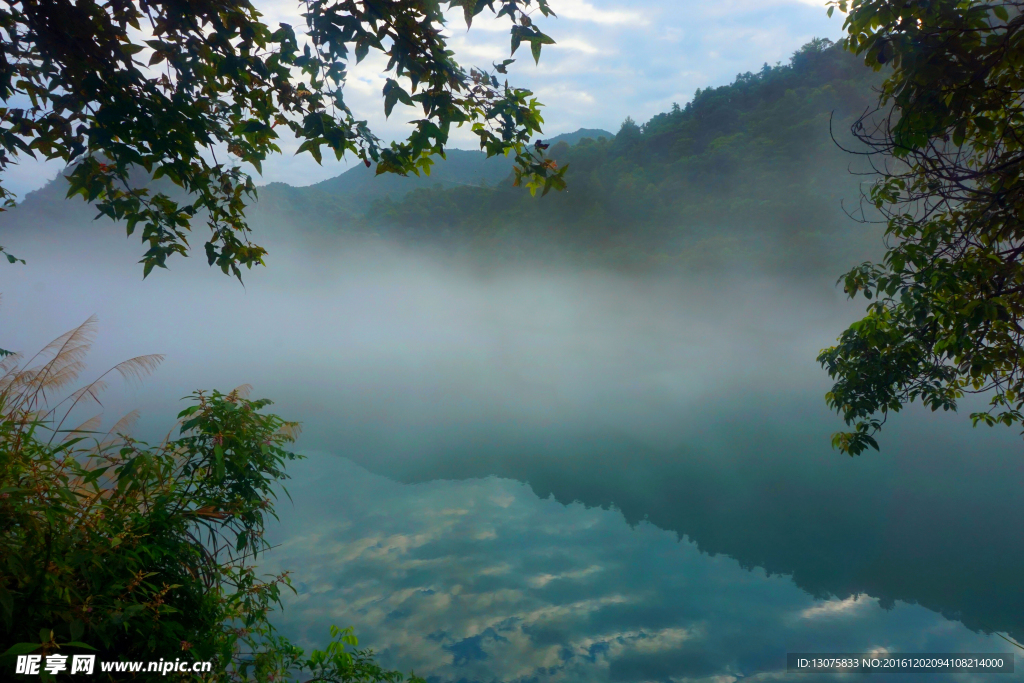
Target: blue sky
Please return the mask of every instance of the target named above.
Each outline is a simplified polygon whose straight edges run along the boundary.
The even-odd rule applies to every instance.
[[[842,17],[827,18],[824,0],[645,0],[637,2],[618,0],[549,0],[559,18],[538,19],[538,26],[558,43],[545,49],[540,64],[535,66],[525,47],[509,72],[512,83],[532,89],[545,105],[546,134],[553,135],[588,126],[615,131],[627,115],[641,122],[677,103],[686,104],[697,88],[727,84],[740,72],[757,70],[765,63],[786,62],[794,51],[813,37],[839,38],[842,34]],[[390,140],[403,135],[407,120],[417,115],[399,106],[386,121],[380,96],[385,58],[373,54],[352,71],[345,95],[358,116],[369,120],[378,136]],[[509,56],[508,21],[480,16],[468,33],[460,12],[452,13],[449,24],[450,44],[463,64],[485,66]],[[326,159],[321,167],[307,154],[294,156],[295,143],[282,140],[283,154],[267,161],[260,184],[278,181],[305,186],[340,174],[349,164]],[[26,161],[8,170],[4,183],[19,195],[41,186],[56,174],[61,164]],[[304,25],[295,0],[253,0],[271,26],[285,21],[298,28]],[[476,140],[466,131],[458,131],[453,140],[454,147],[473,148]]]

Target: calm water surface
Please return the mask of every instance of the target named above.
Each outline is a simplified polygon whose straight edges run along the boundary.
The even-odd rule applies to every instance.
[[[817,680],[784,672],[787,651],[1013,652],[994,631],[1024,639],[1023,444],[1013,432],[971,429],[966,417],[907,412],[889,420],[881,452],[850,459],[830,451],[827,437],[840,426],[821,401],[829,382],[812,359],[855,314],[825,283],[753,277],[666,279],[558,269],[484,270],[414,254],[382,251],[316,258],[279,249],[274,267],[249,277],[245,291],[192,262],[142,282],[131,264],[135,244],[122,254],[87,257],[69,246],[53,247],[22,269],[0,272],[6,347],[33,350],[95,312],[102,328],[90,367],[98,371],[134,354],[163,351],[169,360],[146,384],[110,399],[108,413],[140,407],[143,435],[168,429],[179,398],[197,387],[231,388],[247,381],[276,402],[275,411],[306,423],[298,448],[309,456],[296,466],[271,539],[280,546],[265,559],[267,571],[291,568],[297,590],[281,615],[282,630],[306,646],[324,642],[329,625],[351,626],[385,664],[445,682]],[[1024,675],[891,676],[884,680],[1024,680]]]

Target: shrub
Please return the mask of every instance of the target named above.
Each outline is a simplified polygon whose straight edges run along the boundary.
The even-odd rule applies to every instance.
[[[288,462],[301,457],[285,449],[296,437],[299,425],[263,411],[271,401],[247,399],[248,386],[226,393],[197,391],[187,398],[192,404],[179,414],[178,437],[153,446],[124,434],[135,415],[126,416],[107,433],[97,432],[98,416],[71,430],[63,426],[75,409],[99,400],[103,376],[48,408],[48,399],[77,380],[95,328],[94,318],[54,341],[27,364],[9,354],[0,365],[0,634],[0,666],[11,673],[17,654],[96,653],[98,661],[212,661],[211,681],[279,681],[300,678],[324,681],[403,681],[405,676],[379,668],[368,651],[357,650],[352,630],[332,628],[329,646],[308,656],[276,632],[268,617],[290,585],[288,575],[259,577],[253,560],[268,547],[263,535],[267,517],[275,517],[274,502]],[[152,371],[163,357],[143,356],[123,362],[109,371],[135,380]],[[157,677],[164,681],[195,674],[141,674],[134,678]]]

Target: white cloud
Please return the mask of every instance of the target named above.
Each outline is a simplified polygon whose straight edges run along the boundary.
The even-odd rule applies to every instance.
[[[799,616],[803,619],[815,619],[829,617],[852,616],[869,608],[877,606],[877,601],[858,594],[842,600],[828,600],[801,611]]]
[[[651,21],[640,12],[623,9],[599,9],[584,0],[553,0],[549,3],[558,17],[568,19],[617,26],[645,26]]]
[[[508,34],[512,25],[511,20],[507,17],[498,18],[487,10],[473,18],[471,29],[467,29],[462,8],[445,12],[445,17],[447,24],[447,33],[453,35],[470,30],[474,32],[499,32]]]
[[[555,45],[549,46],[552,48],[572,50],[583,52],[587,54],[597,54],[600,50],[584,40],[573,38],[564,39],[558,40]]]
[[[553,581],[560,580],[575,580],[600,572],[603,568],[598,565],[592,565],[582,569],[556,574],[544,573],[531,578],[527,581],[534,587],[539,588],[543,588]]]
[[[508,57],[510,50],[510,44],[508,40],[494,41],[481,41],[473,39],[477,36],[469,35],[457,35],[448,41],[449,47],[454,50],[459,60],[467,67],[475,62],[467,57],[486,60],[486,64],[479,65],[490,71],[490,62],[498,62]]]

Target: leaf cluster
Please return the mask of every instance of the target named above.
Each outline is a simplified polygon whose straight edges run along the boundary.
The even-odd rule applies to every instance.
[[[854,122],[853,132],[868,147],[876,180],[863,200],[885,216],[888,249],[881,264],[864,263],[841,279],[849,296],[863,295],[872,300],[865,318],[844,331],[836,346],[823,350],[818,359],[836,381],[826,399],[856,430],[833,437],[840,450],[854,455],[878,446],[874,437],[889,412],[917,399],[933,410],[954,410],[967,392],[991,395],[989,410],[972,414],[973,423],[1012,425],[1021,422],[1024,397],[1021,320],[1024,315],[1024,112],[1024,16],[1021,2],[891,2],[875,0],[831,3],[847,14],[848,47],[873,68],[892,67],[880,91],[878,105]]]
[[[203,246],[209,263],[241,278],[240,268],[262,264],[266,250],[250,241],[244,209],[256,193],[252,180],[238,165],[246,162],[260,171],[268,154],[280,152],[278,131],[287,130],[301,141],[298,152],[308,152],[320,163],[325,149],[338,158],[350,153],[381,173],[429,173],[432,155],[443,156],[451,127],[470,124],[487,154],[512,155],[529,181],[561,189],[563,179],[528,144],[543,122],[533,95],[477,68],[467,71],[456,62],[444,36],[444,8],[462,7],[468,24],[485,9],[511,20],[511,51],[529,41],[535,60],[552,40],[538,29],[528,13],[553,14],[546,0],[372,0],[306,0],[307,33],[301,45],[293,27],[283,24],[273,31],[248,0],[180,2],[145,0],[112,3],[21,0],[0,9],[0,173],[23,154],[74,163],[68,192],[95,204],[100,216],[126,221],[129,236],[138,228],[148,249],[142,258],[145,276],[175,254],[188,254],[190,229],[195,219],[205,220],[212,234]],[[348,68],[374,50],[387,58],[388,77],[382,93],[386,115],[400,102],[421,111],[407,140],[385,145],[347,105],[343,90]],[[132,184],[128,176],[139,167],[156,179],[166,177],[185,192],[185,201]],[[0,184],[0,198],[10,205],[14,197]],[[511,58],[494,66],[495,73],[506,73]]]

